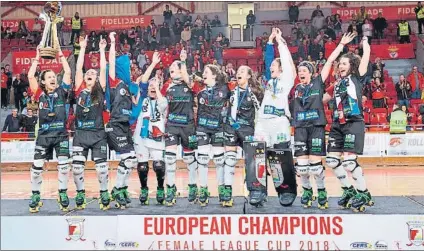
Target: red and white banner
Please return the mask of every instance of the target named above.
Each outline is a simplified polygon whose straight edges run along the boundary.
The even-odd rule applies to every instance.
[[[369,6],[365,7],[366,13],[373,19],[377,18],[380,11],[383,17],[388,21],[393,20],[399,20],[404,17],[407,20],[415,20],[416,16],[414,11],[415,5],[405,5],[403,6]],[[350,20],[353,14],[357,15],[360,11],[360,7],[349,7],[345,8],[331,8],[332,15],[339,14],[342,20]]]
[[[101,30],[101,27],[105,27],[105,30],[111,31],[121,29],[127,29],[138,26],[145,27],[149,25],[151,20],[152,20],[152,16],[147,16],[122,16],[88,17],[82,18],[83,22],[83,29],[87,31],[93,31]],[[5,28],[10,27],[13,31],[17,31],[20,20],[2,20],[2,26]],[[35,21],[35,17],[31,19],[22,19],[25,23],[27,28],[31,31]],[[70,30],[72,26],[71,22],[71,18],[65,18],[64,28],[62,29]]]
[[[238,59],[243,58],[243,59],[247,58],[251,59],[250,58],[254,59],[255,58],[261,58],[263,57],[263,53],[261,48],[258,48],[254,49],[227,49],[223,50],[223,59],[227,60],[228,59]]]
[[[314,214],[298,214],[284,215],[277,215],[161,215],[155,216],[133,215],[73,217],[53,216],[46,217],[38,216],[2,216],[1,249],[70,250],[200,250],[323,250],[327,251],[344,250],[422,250],[424,246],[423,234],[424,230],[424,215],[376,215],[370,214],[362,215],[348,214],[332,215]],[[39,231],[39,225],[44,226],[43,231]]]
[[[28,71],[32,63],[32,61],[35,57],[36,55],[36,51],[34,50],[32,51],[13,51],[12,54],[12,66],[13,72],[18,73],[22,72],[24,68]],[[40,59],[39,64],[41,68],[41,70],[45,70],[50,69],[57,73],[58,73],[62,70],[62,66],[59,60],[59,56],[56,56],[56,59],[48,60],[50,59]],[[71,51],[64,50],[63,53],[67,58],[71,53]]]

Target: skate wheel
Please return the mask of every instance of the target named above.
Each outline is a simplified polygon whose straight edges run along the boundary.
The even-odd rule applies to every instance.
[[[40,201],[38,204],[38,207],[42,207],[43,206],[43,202]]]
[[[375,202],[373,201],[369,201],[368,204],[368,206],[374,206],[375,204]]]
[[[326,203],[322,205],[318,205],[318,208],[321,209],[328,209],[329,206],[327,201]]]
[[[361,206],[359,209],[359,212],[365,212],[366,208],[365,206]]]
[[[29,212],[32,213],[38,213],[39,212],[39,208],[37,207],[35,208],[29,208]]]
[[[318,198],[316,196],[312,196],[312,201],[314,201]]]
[[[160,205],[164,205],[165,203],[165,201],[157,201],[157,204]]]

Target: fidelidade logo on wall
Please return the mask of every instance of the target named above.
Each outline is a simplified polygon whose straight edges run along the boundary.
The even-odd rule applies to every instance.
[[[83,218],[69,218],[65,220],[68,222],[68,237],[64,239],[66,239],[68,241],[72,240],[75,241],[82,240],[80,241],[84,241],[87,239],[83,239],[84,233],[84,223],[85,219]]]
[[[406,223],[408,227],[408,238],[410,242],[409,244],[406,244],[406,246],[413,246],[411,245],[420,246],[424,246],[424,221],[410,221]]]

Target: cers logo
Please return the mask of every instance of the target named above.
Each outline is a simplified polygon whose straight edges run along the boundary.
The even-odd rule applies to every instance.
[[[120,247],[125,248],[137,248],[139,247],[139,243],[138,242],[134,242],[129,241],[125,242],[120,242],[119,245]]]
[[[353,242],[355,243],[351,243],[350,247],[353,249],[363,250],[366,249],[372,249],[372,244],[365,242]]]

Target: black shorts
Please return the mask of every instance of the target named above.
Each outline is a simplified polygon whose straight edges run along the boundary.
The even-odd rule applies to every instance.
[[[184,149],[188,149],[195,150],[197,147],[197,142],[195,128],[194,124],[190,124],[183,127],[173,126],[169,126],[166,128],[165,145],[166,147],[169,146],[181,144],[181,145]]]
[[[130,127],[128,123],[114,123],[112,122],[107,124],[105,129],[107,134],[107,142],[109,146],[110,149],[115,151],[121,154],[128,153],[135,150],[134,149],[132,137],[132,133],[130,129]]]
[[[313,126],[311,127],[300,127],[295,129],[294,138],[294,147],[295,151],[294,154],[296,157],[299,156],[309,155],[324,156],[326,155],[325,132],[325,126]]]
[[[224,134],[223,129],[214,130],[210,130],[199,127],[198,127],[196,132],[197,142],[198,146],[208,145],[209,144],[213,146],[220,147],[224,146]]]
[[[76,130],[75,135],[73,139],[73,147],[83,147],[83,154],[87,159],[89,148],[92,152],[92,158],[107,159],[107,138],[106,134],[104,130],[99,129],[99,131],[92,131]]]
[[[40,147],[44,148],[45,152],[45,154],[41,154],[40,152],[35,151],[34,158],[35,159],[44,159],[49,160],[53,159],[53,149],[56,153],[57,158],[58,157],[60,156],[64,156],[69,158],[69,137],[67,136],[61,136],[51,137],[39,136],[36,140],[36,147]]]
[[[254,133],[254,128],[249,126],[242,126],[238,129],[236,130],[231,126],[225,123],[224,128],[224,145],[227,146],[238,146],[243,147],[243,142],[246,141],[250,141],[253,139]]]
[[[329,135],[328,144],[328,152],[344,152],[355,153],[359,155],[363,154],[365,134],[365,125],[364,121],[354,121],[352,122],[348,122],[345,124],[339,124],[338,122],[334,122],[331,127]]]

